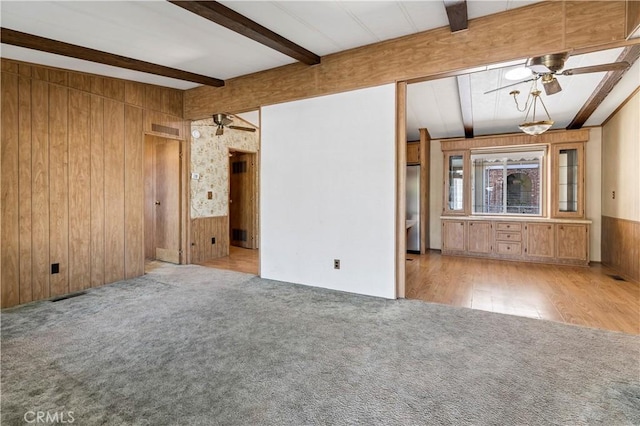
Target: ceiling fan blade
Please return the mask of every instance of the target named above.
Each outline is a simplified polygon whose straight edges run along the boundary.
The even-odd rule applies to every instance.
[[[540,77],[538,76],[535,77],[530,79],[507,85],[494,89],[493,89],[483,93],[486,94],[488,94],[493,92],[507,88],[521,84],[533,81],[538,79]]]
[[[612,71],[622,70],[626,69],[631,65],[627,62],[621,61],[622,62],[617,62],[605,64],[589,66],[571,69],[564,70],[560,74],[565,76],[581,74],[590,73]]]
[[[549,96],[557,93],[561,91],[562,89],[558,81],[555,77],[553,77],[547,81],[543,78],[542,83],[544,89],[547,96]]]
[[[256,130],[255,128],[245,127],[231,125],[226,127],[229,127],[227,128],[238,130],[253,132],[257,131]]]

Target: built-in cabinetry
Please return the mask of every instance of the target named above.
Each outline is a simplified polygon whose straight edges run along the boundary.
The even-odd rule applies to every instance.
[[[590,221],[585,219],[585,152],[584,145],[589,139],[589,130],[547,132],[536,137],[520,134],[442,141],[444,163],[442,229],[442,253],[447,254],[524,261],[563,264],[587,265],[589,261],[589,243]]]
[[[420,164],[420,141],[416,142],[408,142],[406,152],[407,160],[407,164]]]
[[[459,217],[442,217],[442,253],[446,255],[457,255],[534,262],[581,265],[588,265],[590,221],[583,220],[577,221],[565,219],[541,219],[537,220],[527,219],[487,217],[483,218]]]

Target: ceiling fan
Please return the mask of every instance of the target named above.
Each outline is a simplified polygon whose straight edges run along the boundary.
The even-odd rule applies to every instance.
[[[630,64],[624,61],[582,67],[570,69],[562,70],[570,53],[565,52],[529,58],[525,66],[532,74],[532,78],[507,85],[485,92],[486,94],[524,83],[540,80],[547,96],[559,93],[562,89],[555,75],[571,76],[580,74],[623,70],[628,68]]]
[[[233,116],[223,113],[217,113],[213,115],[213,119],[214,123],[217,127],[216,134],[218,136],[224,134],[224,128],[228,128],[231,129],[251,132],[255,132],[257,129],[250,127],[246,127],[231,125]]]

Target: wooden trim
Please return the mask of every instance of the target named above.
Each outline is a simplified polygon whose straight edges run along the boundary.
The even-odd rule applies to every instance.
[[[321,64],[311,67],[296,63],[228,80],[223,88],[199,87],[185,91],[185,118],[200,119],[218,111],[241,111],[256,107],[380,85],[482,66],[490,62],[495,63],[555,52],[592,48],[600,50],[625,42],[624,37],[625,8],[609,4],[619,2],[577,2],[579,6],[565,9],[565,1],[546,1],[471,20],[468,30],[454,34],[446,27],[436,29],[324,56]],[[597,31],[583,27],[584,19],[597,20]]]
[[[126,57],[42,37],[5,28],[1,28],[2,43],[18,46],[26,48],[108,65],[173,78],[180,80],[193,82],[214,87],[224,86],[224,81],[222,80],[185,71]]]
[[[404,81],[396,84],[396,263],[396,298],[405,298],[406,267],[406,172],[406,107],[407,85]]]
[[[467,29],[468,27],[467,7],[466,0],[443,0],[445,6],[451,32],[455,32]]]
[[[457,76],[458,91],[465,135],[465,138],[474,138],[473,123],[473,119],[472,100],[471,91],[470,74]]]
[[[173,1],[169,0],[170,3],[189,11],[217,24],[225,27],[233,31],[308,65],[314,65],[320,63],[320,57],[312,52],[298,45],[239,13],[215,1]]]
[[[420,162],[421,166],[420,171],[420,253],[424,255],[429,248],[430,242],[429,238],[430,234],[430,214],[429,210],[430,206],[430,191],[429,187],[430,183],[430,152],[431,138],[427,128],[420,128]]]
[[[579,129],[584,124],[624,75],[640,56],[640,44],[626,47],[617,59],[617,62],[627,62],[631,65],[626,69],[607,72],[605,76],[601,81],[588,99],[567,127],[567,129]]]
[[[441,140],[442,151],[446,151],[493,147],[536,144],[550,144],[576,142],[584,142],[589,140],[589,129],[581,129],[577,130],[565,130],[549,131],[537,136],[533,136],[522,133],[483,136],[472,139],[465,139],[461,138]]]
[[[630,37],[636,30],[640,29],[640,1],[634,0],[627,0],[626,3],[627,10],[626,11],[627,16],[626,25],[626,38]]]

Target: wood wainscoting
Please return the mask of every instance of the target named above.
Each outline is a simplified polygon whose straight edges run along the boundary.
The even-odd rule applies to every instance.
[[[613,269],[619,274],[636,282],[640,282],[640,222],[610,217],[608,216],[602,216],[602,254],[601,252],[602,263]]]
[[[220,216],[216,217],[208,217],[191,219],[191,252],[190,263],[199,263],[229,255],[229,220],[228,216]],[[213,238],[215,238],[215,243],[211,243]]]
[[[144,274],[143,157],[145,116],[152,110],[165,114],[177,115],[171,121],[181,123],[182,92],[178,90],[11,61],[3,58],[1,62],[2,131],[1,176],[2,193],[1,278],[1,307],[7,307],[56,296]]]

